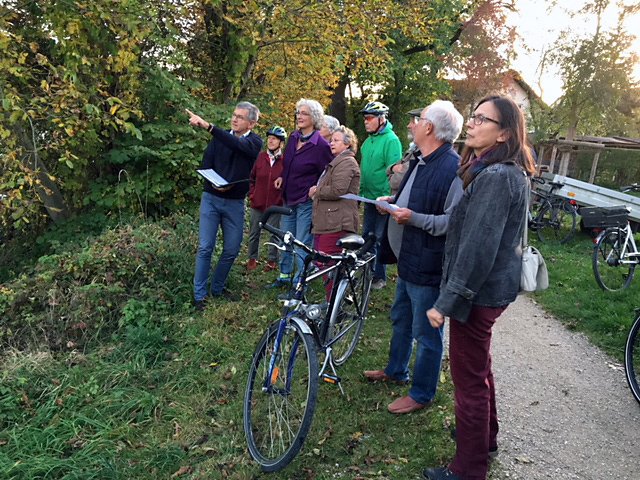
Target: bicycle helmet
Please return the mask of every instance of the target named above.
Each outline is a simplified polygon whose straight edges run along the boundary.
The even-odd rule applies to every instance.
[[[271,127],[267,133],[268,137],[270,135],[278,138],[282,141],[286,141],[286,132],[283,127],[281,127],[277,125]]]
[[[361,110],[357,113],[366,114],[378,116],[386,115],[389,111],[388,107],[382,103],[377,101],[373,101],[375,102],[370,102]]]

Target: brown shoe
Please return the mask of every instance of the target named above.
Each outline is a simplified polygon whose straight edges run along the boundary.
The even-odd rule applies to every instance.
[[[423,404],[419,403],[414,400],[409,396],[405,396],[395,400],[395,401],[388,405],[388,411],[393,414],[404,414],[411,413],[415,411],[420,410],[426,407],[432,403]]]
[[[267,272],[276,270],[278,267],[277,263],[274,261],[268,261],[264,268],[264,272]]]
[[[364,371],[363,373],[365,377],[370,381],[375,382],[388,382],[403,385],[408,383],[408,381],[403,381],[394,379],[385,374],[384,370],[372,370],[368,371]]]
[[[256,269],[257,267],[257,263],[256,259],[249,259],[249,260],[247,263],[246,268],[248,271],[252,271]]]

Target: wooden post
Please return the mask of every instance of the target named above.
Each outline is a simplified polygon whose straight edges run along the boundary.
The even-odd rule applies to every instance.
[[[560,165],[558,170],[558,174],[563,176],[567,176],[569,162],[571,158],[571,153],[572,153],[571,149],[569,149],[562,152],[561,160]]]
[[[549,172],[552,173],[554,172],[555,165],[558,149],[556,144],[554,144],[552,148],[551,158],[550,159]]]
[[[593,158],[589,179],[589,183],[594,183],[597,168],[600,154],[600,151],[596,151]]]
[[[541,167],[543,162],[544,157],[545,147],[544,145],[540,145],[540,150],[538,154],[538,159],[536,169],[536,176],[540,176]]]

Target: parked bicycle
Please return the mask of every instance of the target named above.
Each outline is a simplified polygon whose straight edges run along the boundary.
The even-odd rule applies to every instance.
[[[612,291],[622,290],[629,287],[633,279],[636,266],[640,263],[640,253],[636,244],[633,231],[628,219],[630,209],[625,206],[616,206],[614,207],[591,207],[582,209],[583,221],[591,227],[604,228],[594,240],[595,244],[593,252],[592,263],[594,274],[597,283],[603,290]],[[620,189],[625,192],[634,191],[640,191],[640,185],[634,184]]]
[[[529,215],[528,227],[535,232],[542,243],[563,244],[571,240],[575,234],[577,221],[577,205],[575,201],[571,200],[555,195],[553,191],[561,189],[564,185],[556,182],[547,182],[543,177],[533,177],[531,182],[541,184],[549,184],[549,192],[547,193],[541,190],[532,190],[533,198]]]
[[[360,337],[367,312],[372,279],[373,254],[369,252],[376,240],[373,235],[366,241],[355,233],[339,240],[338,245],[343,249],[341,254],[328,255],[310,248],[298,240],[289,232],[285,232],[266,223],[270,213],[290,214],[291,210],[281,207],[269,207],[262,218],[261,227],[276,236],[282,243],[281,247],[291,252],[296,248],[307,253],[299,281],[291,289],[289,299],[285,300],[281,318],[269,326],[258,343],[250,365],[244,399],[244,429],[249,451],[253,459],[267,472],[280,471],[293,460],[302,447],[310,428],[316,405],[319,380],[335,385],[344,393],[336,368],[344,363],[354,352]],[[319,278],[332,282],[328,303],[310,304],[306,299],[309,282]],[[315,272],[312,262],[320,262],[321,268]]]
[[[636,400],[640,403],[640,331],[640,308],[635,310],[636,318],[629,332],[625,347],[625,371],[627,380],[630,388]]]

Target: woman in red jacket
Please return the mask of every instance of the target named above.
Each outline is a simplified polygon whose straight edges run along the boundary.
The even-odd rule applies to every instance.
[[[259,256],[260,231],[259,222],[265,210],[269,207],[275,205],[279,206],[283,204],[281,188],[276,188],[275,180],[282,176],[283,162],[282,148],[286,137],[286,131],[281,126],[273,126],[267,133],[267,150],[260,152],[251,172],[249,196],[250,206],[250,226],[248,250],[249,254],[249,260],[247,264],[247,270],[256,270]],[[273,246],[269,246],[268,253],[268,261],[264,270],[268,271],[277,269],[278,257],[278,250]],[[280,221],[280,214],[271,214],[268,223],[278,228]],[[277,240],[272,239],[275,244]]]

